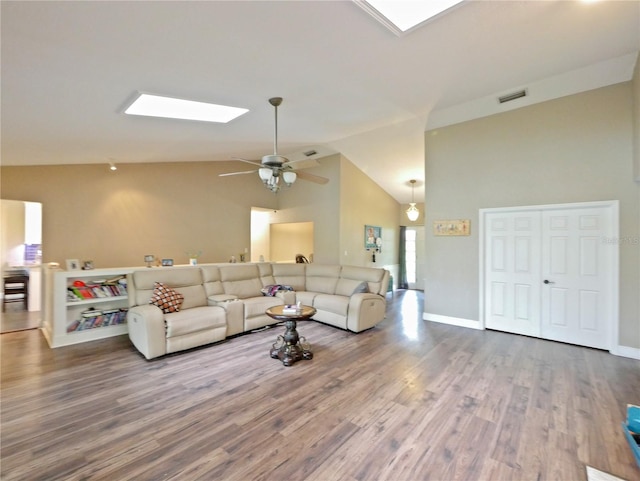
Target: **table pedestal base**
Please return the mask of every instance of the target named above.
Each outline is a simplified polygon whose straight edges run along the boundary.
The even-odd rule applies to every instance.
[[[271,358],[282,360],[284,366],[290,366],[301,359],[310,360],[313,358],[313,354],[309,348],[310,347],[305,338],[300,336],[296,329],[296,320],[287,320],[285,323],[286,330],[284,335],[279,336],[273,345],[270,354]]]

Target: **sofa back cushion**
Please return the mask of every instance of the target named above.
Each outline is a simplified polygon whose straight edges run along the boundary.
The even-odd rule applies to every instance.
[[[133,271],[129,276],[129,282],[133,289],[134,296],[132,296],[130,287],[130,306],[148,304],[154,291],[154,286],[155,282],[161,282],[167,286],[182,294],[184,298],[181,309],[187,309],[193,307],[207,306],[207,298],[200,269],[196,267],[163,267],[161,268],[152,268],[143,270]]]
[[[263,287],[276,284],[276,282],[273,276],[272,265],[271,263],[259,263],[255,265],[257,265],[260,277],[260,280]]]
[[[274,284],[277,284],[291,286],[296,291],[302,291],[306,290],[306,286],[305,269],[308,264],[299,264],[272,264],[272,268],[274,281]]]
[[[232,294],[238,296],[238,298],[243,299],[262,296],[261,288],[263,287],[261,282],[258,267],[254,264],[237,264],[235,265],[228,265],[220,266],[220,276],[225,294]]]
[[[199,267],[201,268],[206,294],[208,296],[224,294],[224,290],[222,284],[219,266],[215,265],[204,265]]]
[[[308,291],[329,294],[334,294],[340,274],[341,266],[337,265],[328,265],[306,264],[306,283],[305,290]]]
[[[347,296],[351,296],[363,281],[367,282],[368,286],[368,291],[374,293],[379,293],[381,289],[384,276],[385,270],[381,268],[375,268],[351,266],[343,266],[341,272],[339,280],[336,287],[336,294]]]

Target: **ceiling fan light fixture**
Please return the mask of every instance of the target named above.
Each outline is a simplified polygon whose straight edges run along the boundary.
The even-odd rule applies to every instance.
[[[286,171],[284,172],[283,173],[283,177],[284,181],[287,186],[291,186],[295,182],[297,178],[297,174],[295,172],[291,171]]]
[[[270,168],[264,167],[258,170],[259,175],[262,181],[266,183],[267,182],[271,179],[272,175],[272,171]]]

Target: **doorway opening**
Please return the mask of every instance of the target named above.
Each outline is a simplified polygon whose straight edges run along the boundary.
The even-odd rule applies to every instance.
[[[3,309],[0,319],[0,333],[29,329],[38,328],[41,322],[42,282],[42,204],[35,202],[30,202],[0,199],[1,217],[0,267],[3,279],[9,276],[24,276],[28,279],[27,286],[26,302],[4,302],[5,293],[1,292]],[[12,298],[7,294],[7,299]]]

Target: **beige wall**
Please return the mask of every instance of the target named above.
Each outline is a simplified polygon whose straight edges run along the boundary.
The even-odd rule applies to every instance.
[[[314,235],[314,222],[297,222],[295,223],[282,223],[270,225],[270,257],[271,261],[280,262],[295,262],[296,255],[302,254],[309,260],[313,259],[314,245],[313,241]]]
[[[633,103],[634,107],[633,122],[634,170],[634,177],[637,182],[640,182],[640,58],[636,60],[636,62],[632,84],[633,92]]]
[[[639,185],[633,181],[632,135],[632,85],[628,82],[527,107],[501,114],[425,132],[426,225],[437,219],[472,218],[470,237],[436,237],[427,229],[426,247],[427,269],[425,292],[425,312],[475,321],[479,319],[479,270],[478,208],[563,203],[603,200],[620,200],[620,236],[630,241],[620,244],[620,345],[640,349],[639,266],[640,211]]]
[[[274,196],[261,186],[259,179],[245,176],[219,178],[217,174],[238,169],[238,163],[216,162],[196,163],[120,164],[117,171],[112,172],[104,165],[2,167],[2,198],[35,201],[43,203],[43,261],[64,263],[65,259],[93,260],[96,267],[111,267],[144,265],[143,258],[146,253],[162,258],[173,258],[176,264],[188,263],[187,251],[203,251],[199,262],[223,262],[250,246],[250,207],[254,205],[272,208],[275,202]]]
[[[152,254],[160,258],[173,258],[175,264],[187,264],[187,251],[202,251],[199,262],[225,262],[251,248],[251,208],[256,207],[271,210],[271,223],[314,222],[314,261],[320,263],[348,263],[367,266],[366,260],[360,252],[341,257],[342,212],[341,182],[350,182],[348,190],[353,197],[346,205],[352,219],[347,227],[361,244],[364,223],[386,226],[385,233],[391,239],[384,254],[390,259],[393,251],[393,231],[396,227],[398,203],[340,154],[320,160],[320,165],[307,171],[329,178],[330,182],[324,186],[298,179],[295,185],[275,195],[262,186],[258,176],[236,176],[220,178],[218,174],[242,169],[237,162],[158,163],[152,164],[119,164],[117,171],[111,172],[106,165],[1,167],[2,198],[43,203],[43,262],[59,262],[63,266],[66,259],[93,260],[96,267],[142,266],[144,254]]]
[[[25,203],[21,201],[2,200],[0,203],[0,265],[2,273],[12,266],[20,265],[24,265],[25,222]]]
[[[384,267],[390,270],[394,275],[397,270],[399,237],[398,217],[399,203],[344,157],[341,162],[340,215],[340,243],[339,247],[340,263],[345,264]],[[381,226],[382,248],[381,252],[376,254],[376,262],[372,263],[372,252],[366,252],[364,245],[364,225]]]

